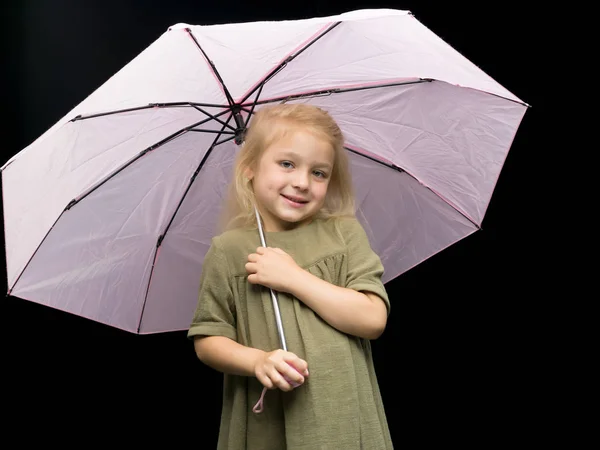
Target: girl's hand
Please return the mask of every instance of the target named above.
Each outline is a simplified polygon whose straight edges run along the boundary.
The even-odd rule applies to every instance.
[[[308,373],[308,364],[293,353],[279,349],[271,352],[266,352],[256,361],[254,369],[256,378],[268,389],[279,389],[283,391],[289,391],[303,384]]]
[[[292,257],[279,248],[259,247],[256,252],[248,255],[248,262],[245,266],[248,274],[248,281],[253,284],[259,284],[278,291],[289,292],[289,287],[292,283],[294,276],[302,269],[297,265]]]

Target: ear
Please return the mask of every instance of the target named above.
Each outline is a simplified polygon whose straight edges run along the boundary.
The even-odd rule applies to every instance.
[[[247,167],[248,168],[244,169],[244,175],[249,181],[253,179],[254,175],[254,173],[251,168]]]

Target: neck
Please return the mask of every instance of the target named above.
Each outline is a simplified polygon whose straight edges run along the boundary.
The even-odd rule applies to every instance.
[[[289,231],[301,227],[305,226],[309,224],[313,221],[312,217],[300,222],[273,221],[271,217],[263,212],[261,206],[257,207],[259,213],[263,228],[263,232],[274,232]]]

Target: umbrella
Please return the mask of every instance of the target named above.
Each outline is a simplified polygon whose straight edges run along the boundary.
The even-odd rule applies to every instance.
[[[383,282],[387,282],[479,229],[506,157],[528,105],[483,72],[406,11],[377,9],[309,19],[202,26],[175,24],[41,136],[5,163],[2,173],[8,294],[135,333],[144,334],[187,329],[196,304],[202,262],[213,236],[234,159],[251,116],[265,105],[281,102],[304,102],[319,106],[331,113],[345,133],[357,199],[357,214],[385,268]]]

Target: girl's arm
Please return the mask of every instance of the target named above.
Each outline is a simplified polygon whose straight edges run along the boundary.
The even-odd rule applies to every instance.
[[[196,354],[200,360],[209,366],[221,372],[243,376],[254,376],[255,370],[256,362],[265,352],[261,350],[244,346],[226,337],[220,336],[206,336],[194,338],[194,346]]]
[[[354,289],[336,286],[313,275],[296,264],[292,257],[279,248],[269,248],[259,247],[255,253],[249,255],[246,269],[249,274],[248,281],[253,284],[260,284],[278,291],[288,292],[308,306],[333,327],[348,334],[371,340],[378,338],[384,331],[387,321],[388,310],[383,300],[376,294],[370,292],[364,293]]]
[[[306,362],[293,353],[284,351],[280,349],[268,352],[242,345],[231,339],[223,336],[197,336],[194,340],[194,348],[199,359],[207,365],[221,372],[243,376],[255,376],[266,387],[270,389],[277,388],[288,391],[304,383],[304,377],[308,375],[308,367]]]
[[[363,338],[372,340],[378,338],[384,331],[387,321],[387,309],[384,302],[378,295],[371,293],[363,293],[352,289],[336,286],[313,275],[309,272],[301,269],[289,279],[288,292],[300,300],[332,326],[340,331]]]

